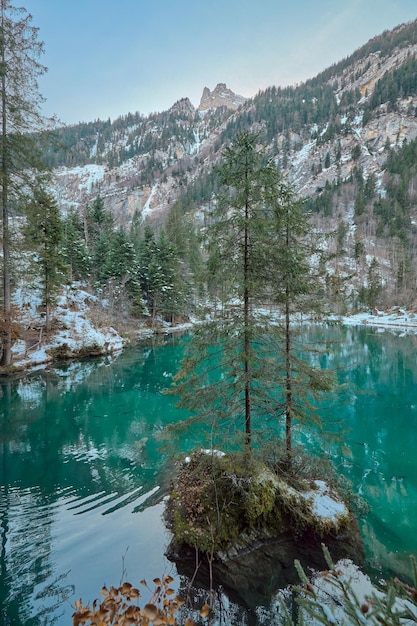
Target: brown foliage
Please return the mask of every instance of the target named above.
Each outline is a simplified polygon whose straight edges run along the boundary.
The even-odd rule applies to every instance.
[[[150,601],[141,608],[137,603],[141,595],[139,590],[127,582],[116,588],[111,586],[109,591],[106,587],[102,588],[101,595],[105,598],[100,604],[98,600],[93,601],[92,607],[84,606],[81,599],[77,600],[75,604],[75,611],[73,615],[73,626],[85,625],[92,626],[162,626],[170,625],[178,626],[176,616],[180,607],[183,605],[183,601],[169,585],[174,581],[170,575],[164,575],[161,579],[156,577],[153,581],[155,588]],[[205,604],[201,612],[201,617],[206,617],[208,609]],[[184,626],[196,626],[192,619],[187,619]],[[146,580],[142,580],[141,585],[147,586]]]

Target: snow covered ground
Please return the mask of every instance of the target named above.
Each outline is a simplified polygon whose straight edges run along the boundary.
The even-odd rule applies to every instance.
[[[386,601],[388,589],[385,583],[381,581],[380,586],[375,586],[367,575],[349,559],[342,559],[336,563],[333,570],[315,573],[311,580],[311,590],[315,597],[315,606],[312,613],[304,616],[310,626],[317,626],[324,623],[329,625],[336,624],[354,625],[363,624],[396,624],[411,625],[416,623],[417,613],[417,608],[415,603],[403,598],[392,596],[392,605],[388,611],[383,608],[384,604],[390,604]]]
[[[17,310],[16,321],[24,330],[21,338],[14,343],[12,350],[14,368],[21,370],[32,369],[46,365],[52,361],[57,351],[62,355],[74,357],[91,354],[101,354],[106,355],[119,353],[129,342],[115,328],[106,322],[106,303],[77,285],[65,288],[52,313],[53,329],[46,337],[42,330],[44,319],[39,311],[41,300],[36,289],[17,290],[14,296],[14,304]],[[152,336],[153,330],[139,322],[134,334],[138,338]],[[161,322],[157,332],[170,332],[174,330],[169,324]],[[192,326],[191,322],[175,327],[175,331],[187,330]]]
[[[343,318],[342,321],[344,325],[366,325],[379,328],[382,330],[396,330],[405,333],[417,333],[417,314],[410,312],[403,308],[399,307],[394,307],[388,311],[380,311],[376,310],[371,313],[361,313]]]
[[[44,321],[39,311],[40,300],[37,289],[17,290],[14,297],[14,304],[19,313],[16,320],[20,326],[32,332],[26,332],[22,338],[16,341],[13,347],[13,366],[23,370],[44,365],[52,361],[57,350],[74,357],[90,352],[96,354],[113,354],[119,352],[128,343],[115,328],[105,322],[105,305],[97,297],[89,293],[80,285],[65,288],[53,312],[54,330],[46,339],[41,330]],[[381,333],[387,330],[402,334],[417,333],[417,314],[400,307],[394,307],[388,311],[377,311],[362,313],[342,318],[341,323],[347,325],[366,325],[379,328]],[[138,323],[137,337],[152,335],[153,330]],[[168,324],[161,324],[157,332],[172,332],[172,327]],[[189,329],[193,324],[189,323],[175,327],[176,331]]]
[[[66,288],[63,294],[59,299],[53,315],[55,321],[54,331],[50,333],[47,339],[43,338],[41,330],[43,322],[37,308],[40,302],[33,293],[17,291],[14,302],[19,309],[18,322],[27,331],[31,329],[39,329],[39,334],[33,338],[35,333],[31,333],[31,341],[20,339],[15,342],[12,349],[13,357],[13,366],[20,369],[28,369],[45,364],[53,360],[53,353],[58,349],[74,355],[79,354],[89,349],[106,354],[111,354],[121,350],[124,346],[123,338],[113,327],[102,324],[92,323],[92,305],[98,304],[98,298],[81,289]]]

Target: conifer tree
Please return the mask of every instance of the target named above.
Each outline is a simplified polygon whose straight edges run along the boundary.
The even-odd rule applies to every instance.
[[[370,264],[368,271],[367,279],[366,300],[367,304],[371,309],[375,307],[377,303],[381,293],[383,287],[380,268],[378,263],[375,257],[373,257]]]
[[[103,200],[99,194],[91,205],[87,205],[85,213],[84,224],[84,236],[88,252],[91,258],[92,274],[99,287],[103,286],[108,278],[109,272],[109,265],[111,254],[111,248],[114,232],[114,219],[110,211],[105,208]]]
[[[109,241],[109,254],[104,267],[104,273],[112,280],[116,280],[123,284],[127,282],[132,273],[135,271],[136,261],[136,256],[134,248],[124,228],[121,227],[113,233]]]
[[[268,296],[271,276],[268,271],[269,245],[269,231],[272,224],[272,212],[268,209],[285,188],[278,174],[275,164],[267,160],[264,153],[258,150],[256,136],[242,131],[233,145],[225,150],[223,160],[217,171],[221,189],[213,206],[206,235],[206,244],[208,256],[208,276],[211,287],[211,295],[218,305],[215,319],[196,328],[183,366],[176,379],[177,385],[173,392],[180,394],[180,405],[197,412],[196,418],[205,423],[212,432],[220,427],[244,433],[245,449],[250,452],[254,431],[253,417],[267,414],[274,407],[271,395],[274,391],[270,378],[272,370],[260,356],[267,330],[264,318],[258,310]]]
[[[203,285],[204,281],[203,272],[203,262],[199,237],[196,231],[195,218],[190,215],[182,211],[181,203],[177,202],[170,211],[166,224],[166,233],[169,240],[175,251],[175,255],[181,264],[182,269],[183,283],[187,283],[188,293],[191,294],[193,290],[199,297],[203,295]]]
[[[171,323],[174,323],[176,315],[180,315],[183,311],[185,302],[186,286],[181,274],[179,259],[176,248],[169,239],[164,229],[162,229],[159,236],[158,243],[158,260],[162,271],[163,279],[163,283],[160,288],[159,306],[162,314],[170,318]]]
[[[11,238],[10,219],[13,209],[25,193],[33,187],[34,181],[32,174],[34,169],[42,169],[38,151],[35,144],[33,132],[42,128],[43,122],[40,113],[40,106],[42,99],[39,93],[37,79],[45,70],[38,60],[43,51],[43,44],[38,41],[38,30],[31,25],[31,16],[23,9],[15,8],[10,0],[0,0],[0,100],[1,120],[0,143],[0,191],[2,218],[2,324],[1,332],[2,346],[1,365],[8,367],[11,363],[12,332],[11,305]]]
[[[154,324],[157,314],[169,317],[173,322],[176,315],[180,315],[183,311],[185,303],[186,285],[181,273],[181,267],[176,249],[168,237],[166,231],[162,229],[157,239],[150,225],[145,225],[143,238],[139,247],[139,275],[144,297],[147,304]]]
[[[139,247],[138,259],[139,267],[139,278],[144,298],[153,322],[154,323],[156,317],[158,301],[158,296],[160,288],[163,283],[163,278],[158,256],[159,251],[154,232],[150,226],[146,225],[144,229],[144,235]]]
[[[92,204],[86,207],[85,232],[85,238],[87,245],[90,249],[93,249],[95,244],[102,236],[106,236],[112,232],[114,227],[114,220],[110,211],[105,208],[104,201],[103,199],[99,194]]]
[[[110,236],[109,243],[108,253],[103,271],[103,275],[110,284],[117,285],[116,290],[127,295],[129,304],[130,312],[135,315],[143,314],[145,310],[145,304],[143,300],[138,271],[138,260],[136,251],[134,245],[125,229],[121,227]]]
[[[287,467],[291,465],[294,422],[314,421],[315,413],[311,402],[318,393],[331,390],[331,378],[309,363],[296,341],[298,316],[303,313],[318,313],[321,307],[317,298],[318,278],[310,266],[311,255],[318,250],[312,246],[312,230],[304,204],[296,199],[292,187],[283,180],[278,168],[257,145],[255,135],[244,132],[238,135],[234,144],[225,150],[223,161],[217,170],[222,189],[215,202],[206,234],[208,269],[212,298],[216,300],[216,314],[213,320],[197,326],[172,391],[180,396],[179,405],[196,413],[191,419],[205,424],[212,439],[218,429],[218,438],[231,440],[230,431],[243,431],[246,451],[250,451],[256,436],[262,437],[270,421],[284,425],[285,459]],[[278,320],[265,310],[273,303],[280,314]]]
[[[63,251],[64,256],[70,270],[70,276],[71,280],[82,280],[89,277],[91,269],[91,258],[88,253],[84,238],[84,229],[79,212],[73,209],[69,211],[65,217],[63,222],[64,228]]]
[[[271,345],[276,347],[277,360],[281,363],[281,371],[277,383],[280,393],[280,401],[277,408],[278,418],[283,415],[285,423],[285,434],[286,466],[291,468],[292,460],[294,423],[318,423],[319,419],[313,402],[324,392],[328,392],[333,388],[334,379],[332,374],[309,364],[308,355],[302,353],[305,349],[300,342],[301,331],[299,321],[300,315],[318,317],[323,314],[323,295],[321,286],[323,279],[320,261],[314,266],[310,260],[315,256],[318,260],[322,255],[321,248],[313,233],[304,202],[296,199],[293,190],[289,185],[274,206],[274,224],[272,230],[272,241],[269,265],[275,284],[272,288],[274,301],[283,315],[283,323],[277,327],[278,333],[270,329]]]
[[[38,268],[43,294],[43,303],[45,307],[45,321],[47,333],[50,329],[51,309],[58,288],[62,286],[68,271],[68,267],[65,263],[61,246],[64,234],[63,223],[58,205],[53,198],[40,187],[35,192],[33,200],[28,205],[26,211],[26,221],[24,232],[28,249],[35,252],[35,263]]]

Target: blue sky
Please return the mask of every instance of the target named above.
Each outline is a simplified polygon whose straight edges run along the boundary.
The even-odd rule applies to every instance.
[[[33,17],[32,24],[39,27],[39,39],[45,43],[45,53],[41,61],[49,70],[40,82],[40,91],[46,99],[44,111],[47,115],[55,114],[64,123],[114,118],[129,112],[139,111],[144,114],[165,110],[182,97],[188,97],[197,107],[205,85],[212,90],[218,82],[224,82],[235,92],[248,97],[271,85],[292,85],[310,78],[333,63],[346,57],[371,38],[402,23],[417,19],[417,0],[117,0],[14,0],[15,6],[24,6]]]

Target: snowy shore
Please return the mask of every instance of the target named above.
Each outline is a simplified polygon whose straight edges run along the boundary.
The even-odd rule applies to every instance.
[[[39,313],[40,301],[28,293],[17,292],[14,303],[19,311],[17,322],[28,332],[16,341],[13,347],[13,369],[18,370],[26,370],[44,366],[60,356],[76,358],[93,354],[98,355],[115,354],[122,350],[129,343],[112,325],[106,323],[105,307],[97,297],[80,288],[67,287],[54,308],[54,330],[48,334],[48,338],[42,335],[43,320]],[[365,325],[378,328],[382,333],[386,330],[402,334],[417,333],[417,314],[400,307],[394,307],[388,311],[373,310],[373,312],[361,313],[336,319],[344,325]],[[168,324],[161,324],[157,332],[176,332],[189,330],[193,324],[187,323],[173,327]],[[134,336],[138,339],[152,336],[156,330],[138,324]]]
[[[388,311],[381,311],[377,310],[370,313],[360,313],[342,318],[341,322],[346,325],[365,325],[373,327],[377,327],[383,330],[395,330],[405,332],[417,332],[417,314],[408,311],[401,307],[394,307]]]

